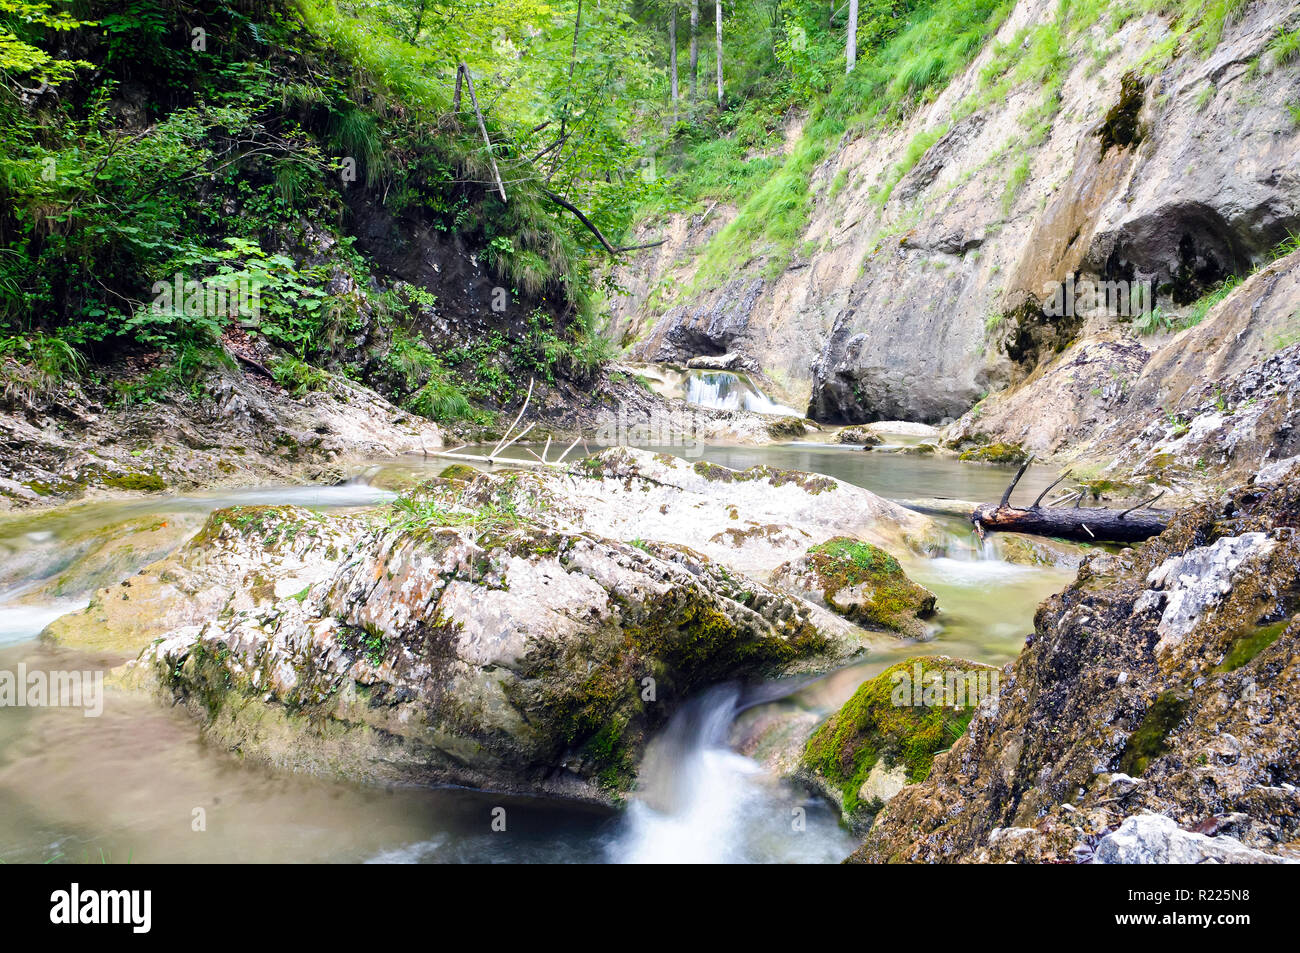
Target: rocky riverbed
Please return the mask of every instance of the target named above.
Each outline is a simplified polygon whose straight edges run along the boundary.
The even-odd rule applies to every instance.
[[[858,602],[812,604],[767,583],[789,555],[820,546],[847,527],[898,551],[939,545],[938,530],[929,519],[830,477],[765,468],[740,471],[627,449],[613,449],[559,472],[464,473],[424,482],[381,511],[330,516],[295,507],[250,507],[218,511],[179,552],[95,596],[88,609],[53,623],[45,637],[66,646],[141,655],[121,674],[125,684],[150,688],[189,707],[211,740],[273,764],[357,779],[444,782],[608,800],[631,786],[645,741],[693,693],[719,680],[825,671],[897,636],[933,610],[934,600],[908,581],[892,556],[854,576]],[[888,610],[869,611],[873,585]]]

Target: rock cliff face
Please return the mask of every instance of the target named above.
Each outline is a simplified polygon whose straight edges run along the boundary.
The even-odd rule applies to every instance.
[[[1107,4],[1091,21],[1048,0],[1020,0],[985,51],[947,89],[896,127],[877,128],[835,144],[808,181],[809,220],[795,251],[735,247],[724,280],[707,276],[699,267],[728,221],[745,210],[720,206],[645,228],[668,243],[630,263],[632,295],[619,304],[619,317],[642,360],[675,360],[739,350],[784,385],[786,401],[805,399],[817,420],[852,423],[893,417],[938,422],[960,416],[987,393],[1018,382],[1080,339],[1127,334],[1131,315],[1075,309],[1053,314],[1052,286],[1069,278],[1150,283],[1161,311],[1178,315],[1218,281],[1248,273],[1300,224],[1300,132],[1288,108],[1300,95],[1300,60],[1285,62],[1270,49],[1280,29],[1300,26],[1294,3],[1261,1],[1244,5],[1219,37],[1175,32],[1166,16],[1123,14],[1121,4]],[[1129,342],[1115,360],[1130,380],[1143,361]],[[1043,440],[1068,440],[1069,423],[1057,422]]]
[[[925,783],[905,788],[889,802],[854,860],[866,861],[1263,860],[1300,857],[1300,712],[1296,711],[1300,626],[1300,461],[1293,459],[1215,501],[1180,514],[1169,530],[1135,550],[1096,555],[1085,563],[1075,584],[1042,604],[1023,654],[1004,671],[998,696],[981,704],[965,735],[937,759]]]
[[[1044,457],[1055,454],[1084,459],[1099,472],[1136,477],[1172,488],[1203,482],[1209,476],[1224,484],[1246,479],[1262,466],[1300,453],[1300,255],[1294,251],[1244,280],[1196,325],[1150,343],[1150,347],[1114,334],[1083,339],[1018,387],[981,404],[950,427],[945,436],[954,446],[969,441],[1012,442]]]

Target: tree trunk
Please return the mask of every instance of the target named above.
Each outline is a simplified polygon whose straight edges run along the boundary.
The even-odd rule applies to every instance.
[[[690,49],[689,58],[690,80],[690,96],[692,103],[698,99],[698,70],[699,48],[698,37],[699,15],[699,0],[691,0],[690,21]]]
[[[675,7],[671,10],[669,24],[670,70],[670,84],[674,123],[678,122],[678,110],[679,90],[677,60],[677,45],[676,32],[677,12]]]
[[[858,0],[849,0],[849,10],[846,37],[846,73],[852,72],[856,62],[857,28],[858,16]]]
[[[1032,455],[1020,467],[997,504],[982,504],[974,508],[969,518],[981,536],[985,530],[1000,530],[1063,538],[1084,542],[1101,542],[1124,543],[1139,542],[1163,532],[1174,515],[1172,511],[1146,508],[1165,493],[1163,489],[1153,497],[1127,509],[1080,508],[1078,504],[1084,498],[1081,490],[1072,507],[1039,505],[1050,490],[1068,478],[1068,474],[1063,474],[1039,494],[1032,505],[1027,509],[1010,506],[1011,496],[1018,483],[1033,462]]]
[[[716,66],[717,98],[719,107],[723,107],[724,101],[723,68],[722,55],[723,51],[722,32],[722,23],[723,11],[722,0],[715,0],[716,44]]]
[[[1141,509],[1132,511],[1104,508],[1038,507],[1023,509],[990,503],[977,506],[971,515],[971,522],[981,529],[1016,532],[1090,542],[1134,543],[1139,542],[1163,532],[1174,514],[1168,510]]]

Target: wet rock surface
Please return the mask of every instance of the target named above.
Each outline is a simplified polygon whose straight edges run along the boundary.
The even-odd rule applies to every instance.
[[[803,556],[776,568],[771,579],[775,586],[823,605],[859,625],[892,631],[916,638],[924,638],[930,633],[922,620],[934,614],[936,602],[935,595],[909,579],[896,559],[872,544],[842,537],[834,537],[813,547]]]
[[[854,861],[1070,861],[1182,851],[1178,834],[1163,847],[1134,845],[1132,826],[1102,851],[1100,844],[1134,814],[1161,814],[1182,831],[1229,834],[1248,849],[1294,859],[1300,838],[1300,714],[1295,709],[1300,683],[1297,608],[1300,604],[1300,470],[1293,466],[1264,484],[1246,485],[1179,515],[1165,533],[1132,550],[1095,555],[1085,562],[1075,583],[1040,607],[1033,633],[1018,660],[1004,670],[996,715],[981,707],[952,751],[939,756],[926,783],[906,789],[888,804]],[[1226,842],[1212,849],[1195,840],[1196,849],[1208,857],[1238,852]]]

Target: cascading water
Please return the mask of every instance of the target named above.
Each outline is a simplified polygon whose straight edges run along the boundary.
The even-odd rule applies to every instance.
[[[772,777],[756,763],[728,748],[727,734],[741,706],[741,691],[736,685],[720,685],[684,705],[649,747],[641,768],[637,793],[607,850],[610,861],[630,863],[837,862],[849,853],[855,843],[825,804]]]
[[[693,405],[720,410],[744,410],[757,413],[799,417],[804,417],[802,413],[787,406],[774,403],[746,378],[731,372],[719,371],[695,371],[688,378],[686,388],[686,402]]]

